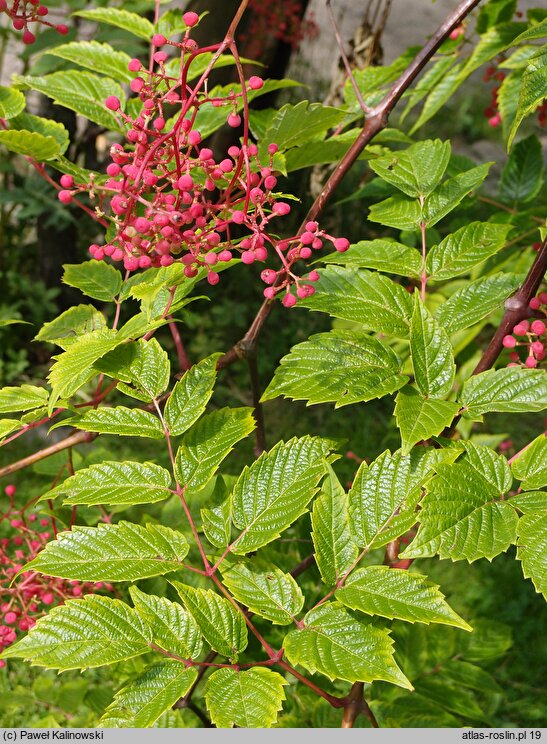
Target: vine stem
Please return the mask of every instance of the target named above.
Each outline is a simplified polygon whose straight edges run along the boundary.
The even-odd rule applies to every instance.
[[[307,221],[315,221],[325,208],[343,179],[359,156],[375,135],[387,126],[390,113],[406,91],[450,34],[473,9],[479,4],[482,0],[462,0],[454,11],[450,13],[394,84],[386,95],[378,105],[368,109],[363,128],[345,155],[334,170],[303,221],[298,233],[304,231]],[[262,329],[274,305],[272,301],[266,300],[260,308],[244,337],[231,348],[218,362],[218,369],[226,367],[238,360],[253,353]]]

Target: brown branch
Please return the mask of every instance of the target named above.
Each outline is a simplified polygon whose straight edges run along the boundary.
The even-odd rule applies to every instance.
[[[92,442],[98,434],[80,431],[69,436],[65,439],[55,444],[40,450],[16,462],[6,466],[0,469],[0,478],[4,477],[53,455],[66,449],[77,445]]]
[[[406,91],[450,34],[473,9],[479,4],[481,0],[463,0],[439,27],[394,84],[381,102],[371,110],[365,121],[363,128],[350,148],[334,170],[304,219],[299,232],[303,231],[307,221],[315,221],[325,208],[343,179],[359,156],[375,135],[387,126],[390,113]],[[218,367],[223,368],[254,352],[259,335],[274,305],[273,301],[265,300],[243,339],[234,345],[232,349],[219,359]]]
[[[364,682],[355,682],[352,687],[350,692],[345,700],[345,708],[341,724],[341,728],[353,728],[355,721],[359,714],[364,713],[369,719],[373,728],[379,728],[378,723],[372,711],[364,698]]]

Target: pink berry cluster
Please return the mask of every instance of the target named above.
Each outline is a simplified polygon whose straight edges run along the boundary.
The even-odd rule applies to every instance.
[[[251,14],[249,24],[241,36],[241,41],[246,41],[245,54],[253,58],[258,58],[264,47],[272,37],[297,49],[302,39],[315,39],[319,34],[319,28],[312,17],[303,18],[302,2],[298,0],[271,0],[267,3],[260,0],[250,0],[249,7]]]
[[[514,326],[511,334],[506,335],[503,339],[503,346],[511,351],[509,355],[511,362],[506,366],[524,366],[528,368],[535,368],[547,355],[546,347],[547,343],[547,293],[543,292],[539,294],[530,301],[529,306],[530,310],[543,315],[545,319],[533,318],[521,321]],[[524,362],[519,350],[524,351]]]
[[[5,13],[10,17],[13,28],[17,31],[23,31],[22,38],[23,43],[28,45],[33,44],[36,40],[36,36],[29,28],[29,23],[38,23],[53,28],[59,33],[63,35],[67,34],[69,30],[65,24],[54,24],[45,19],[49,12],[48,8],[38,0],[0,0],[0,13]]]
[[[122,264],[127,271],[168,266],[175,261],[183,263],[186,277],[194,277],[200,269],[206,268],[208,282],[213,286],[219,282],[218,266],[239,257],[244,264],[266,261],[270,252],[282,263],[281,271],[265,270],[262,277],[267,285],[265,296],[270,299],[285,289],[284,305],[291,307],[298,299],[288,291],[295,280],[298,297],[306,297],[314,292],[312,284],[301,282],[291,271],[293,264],[301,259],[307,260],[328,238],[340,252],[350,247],[346,239],[333,237],[320,230],[318,224],[310,221],[301,235],[279,239],[275,225],[279,218],[289,214],[292,208],[276,194],[277,179],[274,169],[274,157],[279,148],[273,142],[267,148],[268,165],[260,163],[258,146],[249,140],[247,123],[247,94],[263,88],[264,82],[258,75],[242,81],[242,88],[221,98],[209,95],[206,84],[209,68],[192,88],[187,82],[189,65],[201,53],[218,50],[221,45],[200,49],[188,35],[199,19],[196,13],[188,12],[183,15],[187,30],[181,42],[170,41],[158,33],[152,39],[152,64],[146,68],[137,58],[130,61],[129,68],[135,75],[130,85],[141,107],[133,117],[123,112],[118,97],[108,96],[105,106],[117,115],[126,128],[125,144],[113,144],[105,183],[77,184],[71,175],[63,174],[58,198],[68,205],[78,193],[87,193],[93,199],[98,199],[97,214],[111,222],[108,243],[90,245],[90,254],[99,261],[107,257]],[[244,131],[240,144],[229,147],[225,157],[218,156],[204,144],[196,120],[204,104],[225,109],[227,126]],[[172,69],[165,48],[178,50],[182,60],[175,76],[168,74]],[[312,282],[319,277],[313,271],[307,279]],[[238,112],[243,103],[243,118]]]
[[[39,519],[33,512],[26,516],[23,509],[18,509],[15,504],[16,487],[10,484],[3,490],[9,501],[9,507],[0,517],[0,523],[3,527],[3,535],[0,539],[0,647],[7,647],[17,640],[18,631],[25,632],[32,628],[40,617],[45,614],[49,606],[102,589],[108,591],[113,591],[112,585],[101,583],[93,584],[42,576],[32,571],[23,572],[18,578],[17,582],[12,582],[24,565],[36,557],[50,539],[52,523],[48,518]],[[0,660],[0,668],[6,665],[6,661]]]

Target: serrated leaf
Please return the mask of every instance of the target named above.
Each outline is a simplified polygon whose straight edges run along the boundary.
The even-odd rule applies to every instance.
[[[540,192],[543,182],[544,168],[541,143],[535,135],[531,135],[516,144],[509,156],[502,171],[499,187],[499,195],[501,200],[512,205],[522,204],[532,201]]]
[[[312,673],[320,672],[332,680],[343,679],[353,683],[357,681],[368,682],[375,680],[383,680],[410,690],[412,686],[393,659],[392,641],[388,629],[375,626],[372,622],[359,619],[344,608],[342,604],[329,602],[322,605],[308,613],[304,619],[305,626],[301,629],[290,631],[285,638],[283,646],[287,657],[292,664],[299,664]]]
[[[33,570],[49,576],[86,581],[131,581],[165,574],[181,568],[183,561],[190,548],[183,534],[161,525],[148,524],[144,526],[123,521],[117,524],[100,524],[96,527],[74,526],[71,530],[59,533],[54,540],[49,542],[36,558],[24,566],[25,570]]]
[[[404,386],[397,395],[394,413],[401,436],[404,454],[408,454],[413,446],[418,442],[427,440],[431,437],[439,434],[449,425],[460,408],[459,404],[454,402],[426,398],[412,386]]]
[[[7,387],[0,389],[0,414],[27,411],[45,406],[48,403],[49,393],[45,388],[38,387],[33,385],[24,384],[18,387]]]
[[[422,100],[435,89],[438,84],[444,79],[446,74],[454,63],[455,57],[452,55],[442,56],[436,61],[428,66],[419,78],[415,87],[409,91],[408,102],[401,116],[401,123],[405,119],[409,112]]]
[[[121,290],[122,282],[122,277],[119,271],[112,266],[102,261],[91,260],[78,264],[67,264],[63,266],[64,271],[62,279],[63,283],[78,289],[88,296],[101,301],[108,302],[114,301]]]
[[[489,370],[473,376],[464,382],[460,397],[461,404],[467,408],[470,414],[476,416],[489,412],[518,412],[541,411],[547,406],[547,375],[544,370],[515,367]]]
[[[370,168],[386,181],[395,186],[409,196],[415,198],[428,196],[442,180],[450,158],[451,150],[450,142],[438,140],[425,140],[415,143],[405,150],[392,152],[370,161]]]
[[[517,558],[521,561],[524,578],[531,578],[537,593],[542,593],[547,600],[547,510],[539,513],[528,513],[523,515],[518,522],[517,531]]]
[[[525,117],[533,112],[544,101],[547,82],[547,49],[544,45],[538,52],[529,62],[524,71],[522,77],[522,83],[520,89],[517,111],[508,136],[507,147],[509,149],[520,125]]]
[[[287,625],[293,622],[294,617],[300,613],[304,604],[304,596],[294,578],[289,574],[285,573],[269,562],[254,559],[236,563],[231,565],[221,564],[223,582],[236,600],[246,606],[252,612],[271,621],[274,625]]]
[[[541,434],[522,452],[513,461],[511,465],[511,469],[514,476],[521,481],[521,488],[525,490],[540,489],[547,485],[547,438],[545,434]]]
[[[19,86],[35,90],[51,98],[53,102],[84,116],[95,123],[109,130],[121,131],[121,126],[116,116],[106,108],[104,102],[108,96],[114,95],[123,102],[125,98],[122,88],[117,82],[107,77],[101,77],[85,71],[69,70],[65,70],[40,77],[14,75],[14,82]]]
[[[184,374],[181,380],[177,382],[166,404],[164,414],[165,422],[172,436],[183,434],[202,415],[211,396],[217,375],[216,364],[221,354],[216,353],[209,356],[192,367]]]
[[[490,223],[472,222],[445,237],[439,244],[432,247],[427,256],[426,268],[429,278],[439,282],[469,271],[490,257],[496,254],[505,244],[507,235],[512,225]]]
[[[170,373],[170,362],[167,354],[156,339],[152,338],[146,341],[140,338],[138,341],[120,346],[100,359],[96,366],[99,371],[113,378],[131,384],[145,395],[135,396],[148,402],[159,397],[166,389],[169,383]],[[129,388],[130,395],[133,389]]]
[[[500,553],[505,551],[515,539],[517,515],[508,503],[499,499],[510,487],[512,479],[506,460],[486,447],[472,445],[466,441],[466,454],[455,463],[439,465],[436,476],[428,484],[426,497],[422,500],[419,516],[420,527],[415,538],[408,548],[400,556],[404,558],[415,558],[436,555],[454,560],[466,559],[470,562],[485,557],[490,560]]]
[[[476,324],[489,314],[502,307],[505,300],[520,286],[521,277],[514,274],[498,273],[466,284],[458,290],[445,302],[438,306],[434,314],[434,318],[445,331],[449,334]]]
[[[482,34],[496,24],[511,20],[516,9],[516,0],[493,0],[482,7],[477,18],[476,33]]]
[[[86,10],[76,11],[73,15],[79,16],[91,21],[112,25],[120,28],[144,40],[149,41],[154,32],[154,27],[145,17],[122,9],[111,7],[105,8],[97,8]]]
[[[170,653],[179,655],[182,659],[197,659],[202,651],[202,640],[200,631],[197,624],[188,611],[183,608],[181,604],[173,602],[165,598],[147,594],[139,590],[135,585],[128,589],[135,608],[141,618],[150,626],[154,645],[158,646]]]
[[[215,483],[215,487],[210,502],[212,507],[201,509],[201,513],[203,530],[208,541],[215,547],[225,548],[230,543],[231,531],[232,527],[231,520],[231,495],[226,496],[226,489],[223,478],[218,476]]]
[[[293,347],[288,355],[282,358],[273,378],[262,397],[262,401],[270,400],[280,395],[299,400],[307,400],[309,405],[334,401],[336,408],[381,397],[395,391],[404,385],[408,378],[401,374],[401,364],[394,352],[376,339],[366,334],[340,330],[333,330],[327,333],[313,335],[308,340]]]
[[[13,432],[21,428],[21,422],[13,419],[0,419],[0,439],[4,438]]]
[[[228,600],[221,597],[211,590],[197,589],[183,584],[177,581],[171,581],[171,583],[178,592],[188,611],[197,623],[206,642],[218,653],[231,659],[235,659],[247,646],[248,640],[247,629],[242,612],[238,612]]]
[[[474,48],[465,66],[463,73],[466,76],[497,55],[513,44],[515,40],[526,28],[526,23],[509,22],[505,23],[497,24],[482,35],[479,41]]]
[[[4,86],[0,86],[0,118],[7,120],[11,119],[18,115],[25,108],[26,102],[24,95],[17,89]]]
[[[128,64],[132,58],[124,52],[114,49],[110,44],[98,42],[94,40],[76,41],[48,48],[46,53],[72,62],[80,66],[105,75],[116,80],[121,83],[130,83],[134,76],[128,69]]]
[[[155,439],[160,439],[164,437],[164,431],[160,420],[153,414],[139,409],[119,406],[112,408],[104,407],[87,411],[84,415],[77,419],[70,419],[70,425],[74,427],[85,431],[124,436],[147,437]]]
[[[106,321],[102,313],[93,306],[81,304],[70,308],[53,320],[44,324],[34,340],[55,343],[65,349],[80,336],[106,328]]]
[[[263,546],[276,538],[307,510],[307,505],[316,492],[318,482],[324,474],[323,459],[332,447],[332,443],[323,438],[307,436],[277,443],[269,452],[265,452],[250,466],[244,468],[234,487],[232,499],[232,522],[242,532],[232,545],[232,553],[244,554]]]
[[[513,41],[513,45],[521,44],[524,41],[528,41],[538,39],[543,39],[547,34],[547,20],[543,19],[525,30]]]
[[[510,72],[501,83],[497,96],[497,103],[502,122],[502,128],[503,138],[509,151],[507,143],[510,131],[516,116],[522,84],[522,79],[524,72],[524,68],[518,68]]]
[[[146,503],[154,503],[168,497],[170,493],[171,475],[167,470],[153,463],[104,461],[77,472],[49,491],[41,498],[52,498],[60,494],[66,495],[65,504],[108,505],[124,505]]]
[[[224,408],[202,417],[184,436],[176,456],[176,472],[179,483],[189,489],[198,489],[206,485],[213,476],[219,466],[232,450],[235,444],[252,432],[256,425],[251,408],[242,408],[236,409]]]
[[[547,511],[547,491],[531,491],[521,493],[508,499],[508,503],[515,508],[524,513],[531,512],[538,512]]]
[[[440,80],[435,78],[431,80],[432,87],[429,91],[420,115],[418,119],[409,132],[410,136],[425,123],[431,119],[454,94],[463,81],[462,77],[463,63],[456,63],[452,68],[447,71],[446,68],[451,66],[448,63],[440,69]]]
[[[142,674],[117,692],[112,703],[108,707],[98,724],[98,728],[149,728],[182,697],[186,694],[196,680],[198,672],[196,668],[186,668],[179,662],[167,659],[152,665]]]
[[[348,497],[330,465],[326,462],[327,477],[324,482],[320,493],[315,500],[311,517],[312,527],[312,538],[314,546],[315,559],[323,581],[327,586],[332,586],[349,570],[356,560],[358,555],[358,550],[351,534],[349,523]]]
[[[230,728],[234,726],[242,728],[269,728],[276,723],[278,713],[282,707],[282,702],[285,698],[283,687],[289,683],[279,674],[263,667],[257,667],[243,671],[237,671],[226,668],[215,671],[208,679],[204,691],[205,700],[213,723],[219,728]]]
[[[52,609],[18,642],[3,651],[2,658],[22,658],[38,666],[63,670],[92,668],[111,664],[137,656],[149,651],[150,631],[147,625],[141,620],[136,611],[120,600],[108,597],[87,595],[84,599],[74,599]]]
[[[492,162],[487,162],[459,174],[445,181],[426,201],[423,214],[424,220],[427,227],[432,227],[457,206],[465,196],[482,184],[489,172]]]
[[[378,615],[391,619],[398,619],[413,623],[418,622],[427,624],[438,623],[458,627],[471,632],[472,627],[449,606],[437,585],[427,580],[427,576],[386,566],[370,566],[356,570],[335,593],[335,597],[350,609],[357,610],[370,615]]]
[[[404,288],[390,279],[375,272],[332,266],[321,271],[320,279],[316,284],[316,294],[299,301],[299,305],[314,311],[326,312],[335,317],[360,323],[364,329],[407,339],[409,331],[408,325],[412,312],[412,298]]]
[[[117,346],[120,342],[116,332],[108,329],[102,329],[80,337],[65,351],[55,357],[56,361],[51,368],[48,377],[52,390],[50,401],[50,414],[58,398],[68,398],[83,385],[98,374],[92,365],[102,356]]]
[[[422,302],[417,291],[416,294],[410,330],[410,350],[416,384],[425,397],[441,398],[447,395],[450,391],[454,382],[455,370],[454,358],[451,343],[446,333],[429,312]]]
[[[422,260],[419,252],[414,248],[389,240],[376,239],[369,241],[361,241],[350,246],[349,250],[343,253],[335,252],[320,259],[325,263],[342,265],[352,268],[367,268],[409,277],[419,277],[421,273]]]
[[[369,465],[362,463],[356,475],[349,493],[350,527],[358,545],[380,547],[409,529],[416,521],[415,508],[421,496],[421,486],[432,474],[436,466],[435,455],[431,449],[419,447],[406,456],[399,450],[392,454],[387,450]]]
[[[0,131],[0,144],[9,150],[18,154],[30,157],[36,161],[40,162],[50,160],[56,157],[60,152],[60,148],[58,142],[52,136],[45,136],[38,133],[25,130],[19,130],[11,129]]]
[[[423,220],[422,211],[418,200],[408,197],[400,195],[396,195],[388,198],[371,206],[369,212],[368,219],[373,222],[377,222],[385,226],[401,230],[416,230],[420,228],[420,224]]]
[[[346,111],[324,105],[320,103],[311,103],[304,100],[294,105],[288,103],[281,107],[271,121],[262,139],[264,143],[279,143],[280,148],[284,151],[315,139],[320,135],[340,124],[347,115]]]

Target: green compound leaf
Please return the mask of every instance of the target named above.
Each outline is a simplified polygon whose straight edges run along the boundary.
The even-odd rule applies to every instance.
[[[216,368],[217,361],[222,354],[215,353],[201,361],[186,372],[180,381],[176,383],[165,407],[164,415],[166,424],[171,434],[175,436],[182,434],[202,415],[211,396],[217,373]]]
[[[243,615],[235,609],[231,603],[211,590],[197,589],[183,584],[177,581],[171,581],[185,605],[199,627],[204,638],[213,650],[223,656],[234,659],[247,647],[248,640],[247,629]]]
[[[111,95],[116,96],[122,103],[125,99],[122,87],[115,81],[108,77],[101,77],[92,73],[79,70],[64,70],[40,77],[14,75],[14,81],[18,86],[35,90],[49,97],[56,104],[74,111],[108,130],[121,131],[121,126],[116,116],[106,108],[104,101]]]
[[[357,559],[358,549],[351,534],[349,522],[349,504],[348,497],[330,465],[326,462],[327,477],[323,483],[322,490],[315,500],[312,513],[312,538],[314,546],[315,558],[323,582],[329,586],[333,586],[351,567]]]
[[[433,246],[427,255],[426,270],[430,278],[436,281],[442,281],[469,271],[499,251],[505,244],[507,234],[512,226],[508,224],[502,224],[473,222],[448,235],[437,245]]]
[[[471,377],[465,381],[460,396],[460,403],[466,407],[471,415],[477,416],[489,412],[518,412],[541,411],[547,406],[547,375],[544,370],[536,369],[527,369],[519,367],[512,367],[495,370],[489,370]]]
[[[245,605],[251,612],[267,619],[277,625],[289,625],[301,610],[304,604],[304,597],[298,585],[292,576],[282,571],[268,562],[254,559],[230,565],[221,564],[221,568],[224,584],[237,601]]]
[[[49,410],[50,416],[56,402],[60,398],[68,398],[93,377],[97,375],[97,371],[93,367],[96,361],[114,348],[122,341],[114,331],[109,329],[102,329],[80,337],[64,352],[54,357],[56,361],[51,368],[48,376],[48,380],[52,388]]]
[[[536,198],[540,191],[543,183],[544,166],[541,143],[535,135],[531,135],[516,144],[509,156],[501,174],[499,189],[499,195],[502,201],[512,205],[527,203]]]
[[[43,341],[53,343],[65,349],[79,337],[95,331],[106,329],[106,321],[104,315],[93,306],[81,304],[70,308],[53,320],[44,324],[35,338],[36,341]]]
[[[360,466],[349,492],[350,525],[354,538],[359,546],[367,546],[380,547],[409,529],[416,521],[415,508],[421,496],[421,488],[425,481],[432,476],[437,462],[437,454],[430,448],[419,447],[405,456],[401,449],[392,454],[387,450],[368,466],[365,462]]]
[[[532,491],[528,492],[524,492],[508,499],[508,503],[515,508],[524,513],[533,512],[538,512],[547,511],[547,491]]]
[[[444,60],[440,60],[445,63],[441,67],[439,62],[439,68],[436,76],[432,76],[429,86],[419,94],[421,98],[427,92],[427,96],[422,110],[416,122],[410,130],[411,135],[425,123],[431,119],[453,95],[463,82],[462,77],[463,63],[457,63],[450,69],[450,64],[454,62],[454,57],[449,56]]]
[[[121,83],[130,83],[133,78],[134,74],[128,70],[128,64],[132,58],[124,52],[116,50],[108,44],[92,40],[88,41],[80,41],[64,44],[48,49],[46,53],[69,61],[98,73],[105,75]]]
[[[170,365],[168,356],[155,338],[146,341],[143,339],[120,346],[103,357],[95,366],[99,371],[133,386],[137,391],[124,385],[123,391],[145,400],[149,402],[158,397],[165,391],[169,383],[170,373]],[[139,396],[135,395],[138,390]]]
[[[86,581],[131,581],[165,574],[180,569],[189,549],[188,543],[182,534],[164,526],[149,524],[143,526],[123,521],[117,524],[101,524],[96,527],[75,526],[69,531],[59,533],[54,541],[49,542],[36,558],[25,566],[24,570],[33,570],[49,576]]]
[[[352,245],[345,253],[335,252],[326,256],[321,259],[324,263],[341,265],[356,269],[362,268],[373,269],[402,276],[417,277],[421,275],[422,258],[419,252],[414,248],[389,240],[376,239],[368,241],[361,241]]]
[[[542,593],[547,600],[547,563],[545,559],[547,552],[547,510],[537,513],[527,513],[520,518],[517,528],[517,558],[521,561],[524,577],[531,579],[537,592]]]
[[[520,276],[513,274],[498,273],[466,284],[458,290],[445,302],[440,305],[434,313],[434,317],[442,328],[449,334],[473,325],[497,309],[502,308],[505,300],[520,286],[521,280]]]
[[[63,265],[64,273],[62,279],[63,283],[78,289],[88,296],[100,301],[111,302],[115,300],[121,290],[122,282],[122,277],[120,272],[112,266],[102,261],[91,260],[78,264],[67,264]]]
[[[111,664],[140,655],[148,651],[151,638],[150,630],[134,610],[120,600],[107,597],[87,595],[84,599],[69,600],[64,605],[56,606],[33,627],[25,637],[2,652],[2,658],[22,658],[38,666],[62,670],[92,668]]]
[[[383,680],[408,689],[413,689],[411,684],[393,660],[393,644],[387,628],[377,627],[370,621],[359,619],[337,602],[324,604],[308,613],[304,619],[305,625],[302,629],[290,631],[285,638],[283,646],[287,657],[292,664],[300,664],[311,673],[320,672],[332,680],[341,679],[351,682],[371,682],[375,680]]]
[[[126,436],[146,437],[160,439],[164,437],[163,427],[159,419],[151,413],[139,409],[119,406],[112,408],[101,408],[88,411],[80,419],[70,419],[70,425],[74,427],[85,431]]]
[[[0,86],[0,118],[8,120],[14,118],[25,108],[26,102],[24,95],[17,89],[4,86]]]
[[[154,27],[145,17],[128,11],[117,8],[94,8],[96,9],[82,10],[72,14],[90,20],[115,26],[121,28],[142,39],[149,41],[154,32]]]
[[[418,622],[427,624],[438,623],[454,626],[471,631],[471,626],[466,622],[449,606],[437,585],[427,580],[426,576],[384,566],[370,566],[355,571],[335,593],[336,598],[349,608],[371,615],[378,615],[391,619],[400,619],[411,623]]]
[[[492,163],[488,162],[480,165],[451,178],[443,183],[426,201],[424,209],[423,217],[427,227],[432,227],[457,206],[465,196],[482,184],[487,175]]]
[[[151,666],[142,674],[117,692],[112,703],[108,707],[98,724],[98,728],[149,728],[182,697],[186,694],[196,680],[198,672],[196,668],[185,668],[180,662],[173,660],[164,660]]]
[[[237,671],[226,668],[215,671],[208,679],[204,691],[205,700],[213,723],[219,728],[230,728],[234,726],[242,728],[269,728],[275,724],[285,696],[283,687],[289,683],[279,674],[263,667],[257,667],[244,671]]]
[[[316,284],[316,294],[300,301],[298,305],[309,309],[327,313],[335,317],[360,323],[364,329],[407,339],[409,332],[409,323],[412,312],[412,298],[404,288],[390,279],[375,272],[334,266],[330,266],[321,271],[321,278]]]
[[[439,434],[449,425],[460,408],[459,403],[426,398],[412,386],[405,386],[396,396],[395,414],[397,425],[400,431],[403,445],[403,454],[408,454],[414,445],[418,442],[427,440],[431,437]]]
[[[232,553],[244,554],[263,546],[275,539],[300,516],[307,511],[307,506],[317,491],[317,485],[324,473],[323,459],[332,447],[332,443],[322,438],[305,436],[276,444],[269,452],[265,452],[250,466],[245,467],[234,487],[232,501],[232,522],[242,532],[233,544]]]
[[[368,219],[373,222],[377,222],[383,225],[400,230],[415,230],[419,229],[422,218],[422,211],[418,201],[412,198],[400,195],[395,195],[371,206]]]
[[[18,154],[30,157],[34,160],[40,162],[52,160],[60,153],[60,146],[55,138],[22,129],[0,130],[0,144],[9,150]]]
[[[451,148],[449,141],[444,142],[438,140],[424,140],[416,143],[405,150],[392,152],[370,161],[370,168],[387,182],[392,184],[410,197],[427,197],[441,181],[446,170],[450,158]]]
[[[2,439],[18,429],[21,428],[22,424],[21,422],[13,419],[0,419],[0,439]]]
[[[310,103],[304,100],[295,105],[291,104],[286,104],[278,110],[269,125],[261,141],[266,143],[277,142],[283,151],[316,139],[322,134],[341,123],[347,115],[345,111],[318,103]]]
[[[280,395],[297,400],[306,400],[310,404],[334,402],[336,408],[381,397],[397,390],[407,382],[408,378],[401,374],[401,364],[393,351],[376,339],[366,334],[340,330],[333,330],[327,333],[313,335],[308,340],[293,347],[288,355],[282,359],[273,379],[262,396],[262,401],[270,400]]]
[[[175,654],[184,659],[197,659],[202,651],[202,642],[201,633],[197,624],[189,612],[180,605],[165,598],[147,594],[133,586],[129,590],[135,609],[140,617],[150,626],[154,645],[160,647],[170,653]]]
[[[0,414],[27,411],[42,407],[48,404],[49,393],[45,388],[24,384],[19,387],[7,387],[0,389]]]
[[[544,99],[547,82],[547,49],[544,45],[538,52],[529,62],[523,73],[517,109],[515,117],[508,136],[507,148],[510,148],[517,131],[525,117],[534,112]]]
[[[445,331],[431,315],[422,302],[416,291],[414,309],[411,324],[410,349],[416,384],[425,397],[441,398],[447,395],[450,391],[454,382],[455,370],[454,358],[451,343]]]
[[[60,494],[66,495],[65,504],[108,505],[127,505],[156,502],[167,498],[170,494],[169,487],[172,481],[171,474],[163,468],[151,462],[140,463],[128,461],[124,462],[106,461],[78,471],[43,496],[41,500],[52,498]]]
[[[57,141],[61,155],[65,153],[70,143],[70,139],[69,132],[62,123],[52,120],[30,114],[26,112],[22,112],[10,121],[10,129],[25,130],[47,137],[51,137]],[[59,158],[51,165],[59,169]]]
[[[232,450],[235,444],[244,438],[255,429],[256,425],[251,408],[242,408],[236,409],[224,408],[202,417],[184,436],[176,457],[176,468],[177,480],[188,489],[199,489],[206,485],[215,473],[218,467]]]
[[[400,556],[404,558],[414,558],[438,555],[442,558],[473,561],[483,557],[491,560],[497,555],[505,551],[515,539],[518,517],[507,501],[500,501],[500,497],[511,487],[512,477],[506,460],[488,448],[465,442],[466,454],[455,463],[440,465],[435,476],[427,487],[427,494],[422,501],[419,516],[420,527],[415,538],[408,548]]]
[[[545,434],[541,434],[522,452],[517,457],[511,464],[511,468],[513,475],[521,482],[521,488],[525,490],[540,489],[547,485],[547,438]]]
[[[215,547],[225,548],[230,543],[231,531],[232,527],[231,520],[231,509],[232,503],[230,495],[225,500],[209,509],[205,508],[200,510],[203,524],[203,529],[208,541]]]

